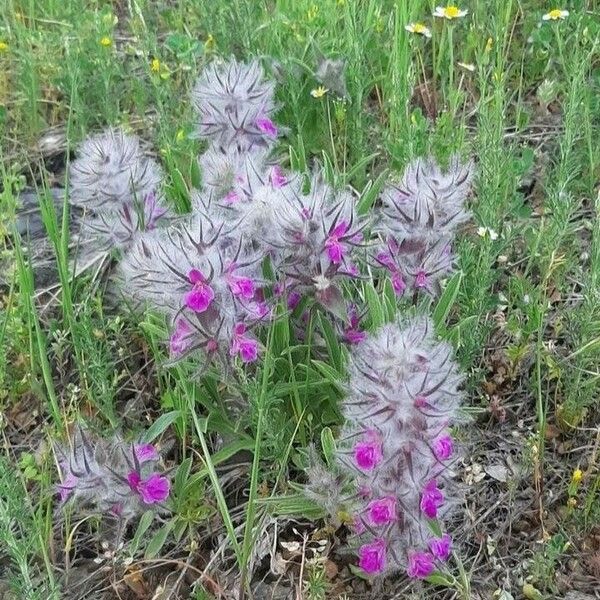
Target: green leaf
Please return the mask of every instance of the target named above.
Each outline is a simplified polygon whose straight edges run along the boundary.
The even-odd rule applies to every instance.
[[[152,523],[154,519],[155,514],[153,510],[149,510],[144,513],[140,519],[139,523],[133,538],[129,546],[129,550],[133,556],[139,547],[142,538]]]
[[[371,321],[372,328],[377,328],[381,326],[386,322],[385,317],[385,312],[381,301],[377,292],[372,283],[365,283],[365,298]]]
[[[344,386],[340,380],[340,373],[329,365],[321,361],[316,360],[312,360],[310,364],[314,365],[321,374],[327,378],[327,382],[341,390]]]
[[[150,427],[143,436],[143,442],[150,443],[156,439],[159,436],[183,414],[181,410],[174,410],[160,416]]]
[[[188,457],[181,463],[177,469],[174,479],[174,493],[176,497],[179,497],[182,493],[184,489],[184,486],[188,479],[191,470],[192,462],[192,458]]]
[[[370,211],[382,189],[387,179],[387,172],[383,171],[374,182],[368,182],[363,191],[360,199],[357,205],[357,211],[359,215],[364,215]]]
[[[446,286],[433,312],[433,319],[436,329],[440,328],[444,324],[457,297],[463,277],[463,271],[459,271],[455,273]]]
[[[214,467],[227,460],[236,454],[242,451],[252,451],[254,448],[254,440],[249,437],[245,437],[229,444],[211,456],[211,459]],[[208,475],[208,469],[204,467],[192,475],[187,481],[186,489],[191,489],[200,480]]]
[[[266,506],[270,513],[276,516],[300,516],[312,520],[323,518],[326,515],[324,509],[314,502],[300,494],[295,495],[279,496],[261,499],[257,499],[257,503]]]
[[[330,427],[324,427],[321,433],[321,444],[324,456],[326,461],[328,465],[331,465],[335,457],[336,447],[335,440],[332,431]]]
[[[326,318],[321,314],[319,314],[319,321],[321,330],[324,335],[328,351],[328,355],[332,365],[337,371],[341,372],[343,368],[341,350],[337,335],[334,330],[330,319]]]
[[[427,582],[432,583],[430,584],[438,585],[446,587],[451,587],[455,584],[454,579],[440,573],[435,572],[425,578]]]
[[[155,533],[146,547],[145,558],[148,559],[153,558],[159,554],[168,536],[174,525],[174,521],[168,521]]]

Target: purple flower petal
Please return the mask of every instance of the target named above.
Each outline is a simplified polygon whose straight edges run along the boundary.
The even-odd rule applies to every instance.
[[[386,546],[383,539],[376,539],[372,543],[361,546],[359,550],[359,566],[368,574],[375,574],[380,573],[385,569],[386,563]]]
[[[420,507],[422,511],[427,517],[432,519],[437,517],[437,512],[444,502],[444,495],[438,487],[435,480],[430,480],[424,488],[421,498]]]
[[[159,459],[159,455],[155,447],[151,444],[136,444],[134,447],[135,454],[138,461],[142,464],[149,461],[154,461]]]
[[[452,539],[449,534],[445,534],[440,538],[435,538],[431,539],[428,543],[430,550],[434,557],[440,560],[445,561],[449,558],[451,552],[452,546]]]
[[[434,560],[431,554],[423,552],[417,552],[410,555],[407,571],[408,576],[412,578],[422,579],[430,575],[434,569]]]
[[[266,117],[256,119],[256,125],[261,132],[270,137],[276,138],[278,134],[278,130],[272,120]]]

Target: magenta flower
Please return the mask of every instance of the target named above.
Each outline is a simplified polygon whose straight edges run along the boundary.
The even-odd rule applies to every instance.
[[[378,262],[383,266],[392,272],[396,271],[397,268],[390,254],[386,252],[379,252],[375,257]]]
[[[176,321],[175,328],[171,335],[169,343],[169,348],[171,357],[177,357],[183,354],[187,350],[191,343],[191,341],[189,337],[192,332],[192,328],[186,320],[181,318]]]
[[[430,540],[428,544],[430,550],[434,557],[442,561],[446,561],[449,557],[451,552],[452,546],[452,538],[447,534],[443,534],[442,538],[434,538]]]
[[[224,196],[223,201],[228,204],[234,204],[240,201],[240,197],[238,193],[234,190],[231,190]]]
[[[159,455],[155,447],[151,444],[136,444],[134,447],[135,455],[140,464],[150,461],[159,460]]]
[[[258,354],[258,342],[252,338],[246,337],[246,326],[242,323],[237,323],[234,328],[234,333],[230,351],[231,356],[239,355],[244,363],[256,361]]]
[[[186,306],[195,312],[200,313],[207,310],[214,298],[214,292],[211,287],[207,284],[206,280],[200,271],[196,269],[191,269],[188,274],[188,278],[193,287],[191,291],[186,293],[184,297],[184,301]]]
[[[417,552],[410,555],[407,571],[408,576],[412,578],[422,579],[430,575],[434,570],[434,560],[431,554],[423,552]]]
[[[325,247],[327,250],[328,255],[332,263],[337,264],[341,263],[345,253],[345,250],[339,238],[345,235],[348,230],[349,226],[344,220],[339,223],[333,228],[325,242]]]
[[[392,273],[391,281],[393,289],[395,293],[398,297],[402,296],[406,288],[406,284],[402,276],[397,270]]]
[[[381,461],[383,457],[382,445],[378,435],[375,432],[371,431],[365,435],[365,440],[357,443],[354,448],[354,455],[357,465],[364,470],[370,470],[376,467]]]
[[[420,508],[426,516],[433,519],[437,517],[437,511],[442,505],[444,501],[444,496],[440,489],[437,486],[435,479],[428,482],[424,489],[421,497]]]
[[[265,117],[261,117],[256,120],[256,125],[261,132],[270,137],[276,138],[278,134],[278,130],[276,126],[271,119]]]
[[[166,500],[170,492],[170,483],[168,479],[156,473],[151,474],[147,479],[143,480],[138,472],[132,471],[127,477],[128,482],[132,490],[138,493],[145,504],[154,504]]]
[[[230,273],[227,277],[227,282],[233,295],[249,300],[253,299],[255,292],[255,283],[251,278],[236,276]]]
[[[453,438],[449,435],[443,435],[437,439],[434,443],[434,450],[435,454],[439,460],[446,460],[452,455],[453,451]]]
[[[302,297],[300,293],[296,291],[292,291],[288,296],[287,301],[287,306],[289,310],[293,310],[297,307],[300,302]]]
[[[359,566],[368,574],[376,574],[381,572],[385,569],[386,563],[386,547],[383,539],[376,539],[372,543],[362,545],[359,550]]]
[[[392,496],[387,496],[370,502],[367,508],[369,520],[372,525],[377,526],[382,526],[395,521],[397,517],[396,512],[396,499]]]
[[[425,289],[429,287],[429,283],[427,275],[424,270],[419,270],[415,277],[415,288],[420,289]]]
[[[346,342],[350,344],[357,344],[363,341],[367,337],[367,333],[359,329],[360,323],[360,318],[354,306],[351,306],[348,312],[350,325],[345,328],[343,337]]]
[[[278,165],[274,165],[271,170],[270,177],[271,185],[275,188],[281,188],[287,184],[287,179],[282,169]]]

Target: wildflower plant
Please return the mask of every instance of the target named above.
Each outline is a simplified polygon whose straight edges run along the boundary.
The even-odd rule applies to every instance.
[[[61,506],[69,505],[101,514],[108,514],[127,520],[143,512],[152,506],[163,506],[170,494],[170,481],[166,476],[157,470],[160,459],[158,452],[153,445],[142,443],[129,443],[117,436],[112,439],[99,438],[78,427],[69,445],[57,446],[56,451],[58,457],[61,482],[56,486]]]
[[[449,427],[461,421],[459,410],[463,394],[459,391],[462,380],[452,356],[451,345],[435,340],[432,322],[422,316],[386,325],[354,347],[350,355],[349,380],[342,408],[346,421],[339,444],[338,465],[352,488],[344,504],[352,516],[353,544],[357,550],[359,566],[369,575],[386,574],[403,570],[412,578],[425,578],[444,563],[450,555],[453,540],[441,529],[441,522],[453,506],[452,466],[455,456],[455,445]]]
[[[406,290],[426,292],[434,296],[440,292],[440,280],[448,276],[452,268],[452,242],[458,228],[469,219],[469,214],[465,208],[465,202],[469,192],[472,178],[472,164],[461,164],[458,158],[454,157],[445,173],[433,160],[418,159],[409,165],[399,183],[388,185],[381,194],[382,207],[379,217],[378,227],[383,243],[379,246],[375,255],[375,263],[388,271],[396,296],[402,296]]]

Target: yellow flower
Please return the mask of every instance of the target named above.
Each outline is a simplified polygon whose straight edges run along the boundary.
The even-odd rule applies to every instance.
[[[159,73],[161,69],[161,63],[159,59],[158,58],[154,58],[151,62],[150,68],[153,73]]]
[[[575,483],[579,483],[582,481],[583,477],[583,473],[581,469],[577,468],[578,469],[575,469],[572,475],[572,482]]]
[[[485,50],[486,53],[490,52],[492,48],[493,44],[493,38],[489,37],[486,43]]]
[[[105,36],[101,38],[99,42],[103,47],[109,47],[112,45],[112,41],[110,37]]]
[[[3,53],[8,51],[9,47],[8,43],[4,42],[5,41],[0,41],[0,52],[2,52]]]
[[[445,7],[437,6],[433,14],[434,18],[435,17],[445,18],[451,20],[458,18],[464,17],[469,12],[466,10],[460,10],[457,6],[453,5],[448,5]]]
[[[309,9],[307,12],[307,20],[310,22],[316,19],[317,16],[319,12],[319,7],[315,4],[313,4]]]
[[[212,34],[208,34],[207,38],[204,44],[204,48],[208,51],[213,50],[216,44],[215,40]]]
[[[411,33],[419,34],[431,39],[432,35],[430,29],[423,24],[417,22],[415,23],[411,23],[405,26],[405,30]]]
[[[326,95],[329,90],[323,86],[319,86],[318,88],[311,90],[310,94],[311,94],[312,97],[317,99],[321,98]]]
[[[556,21],[565,19],[569,14],[568,10],[554,9],[543,15],[542,19],[545,21],[551,20]]]

